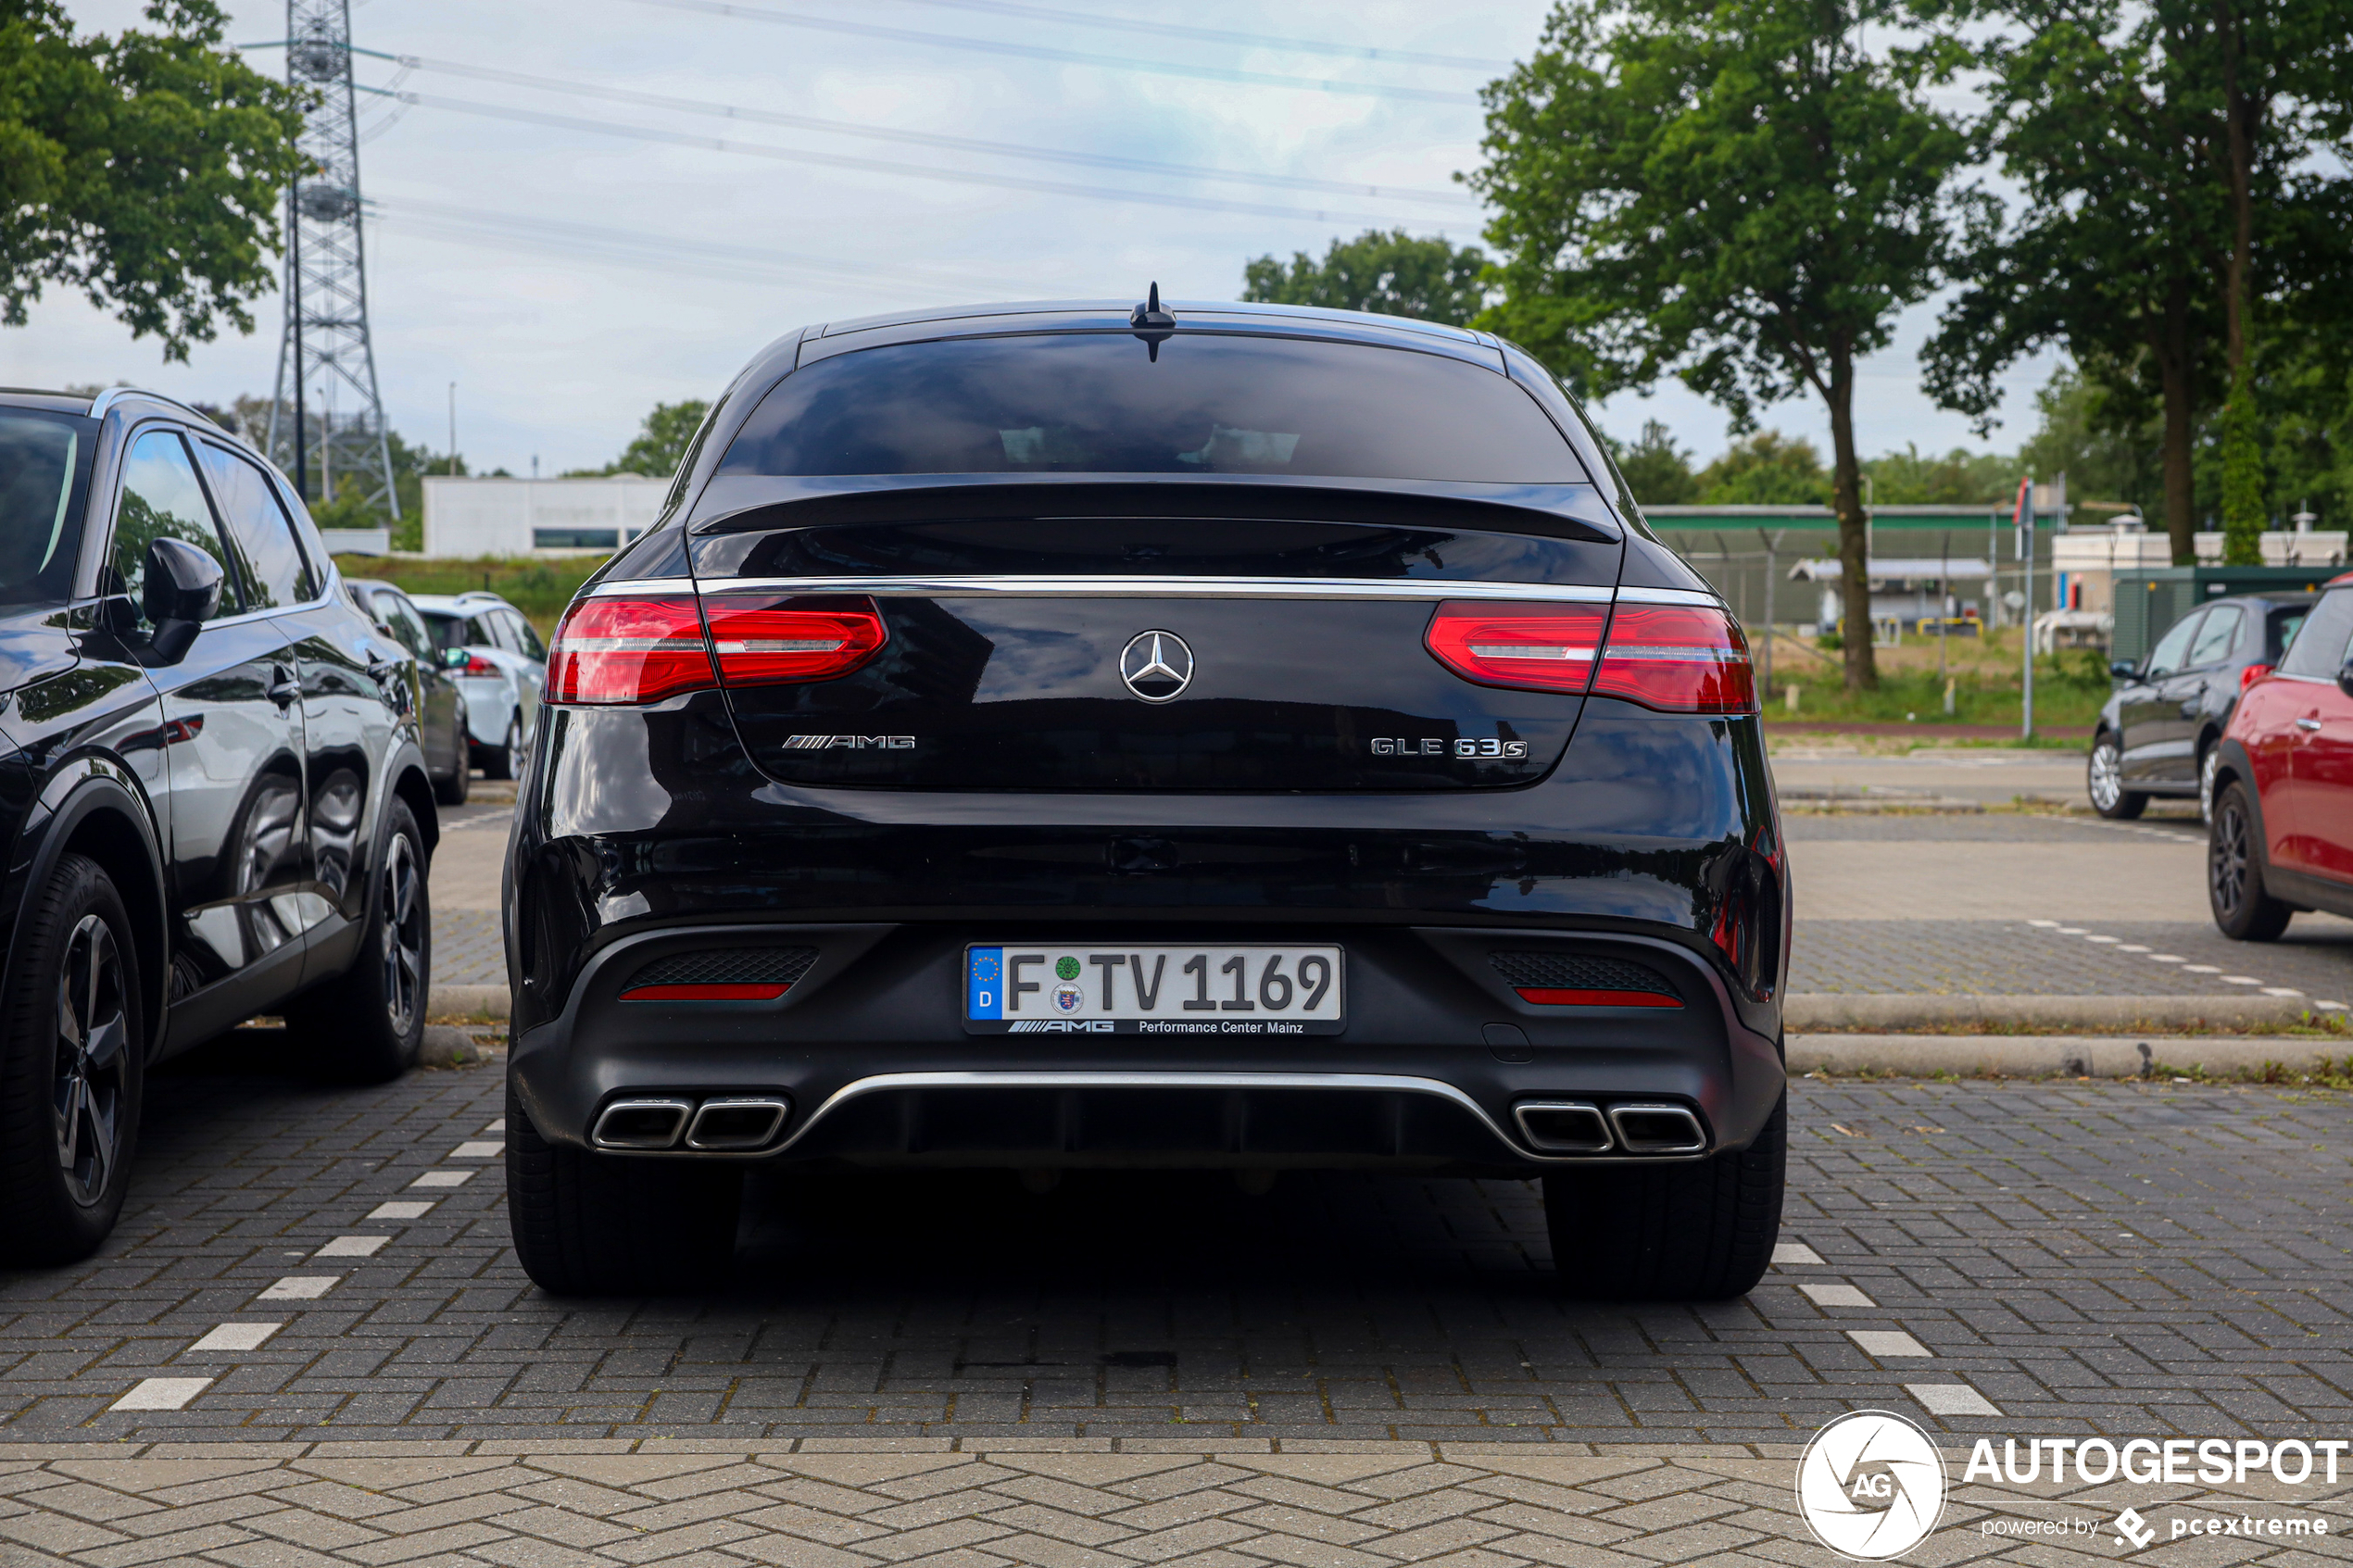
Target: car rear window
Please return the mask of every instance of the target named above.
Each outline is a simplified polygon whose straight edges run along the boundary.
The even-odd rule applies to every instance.
[[[86,420],[32,409],[0,408],[0,605],[64,604],[70,596],[96,425]]]
[[[1234,473],[1526,483],[1591,482],[1567,441],[1533,399],[1498,370],[1435,354],[1349,344],[1182,332],[1160,345],[1156,359],[1133,334],[1059,332],[896,345],[842,354],[797,370],[773,389],[733,441],[717,471],[725,474],[806,476],[976,473]]]

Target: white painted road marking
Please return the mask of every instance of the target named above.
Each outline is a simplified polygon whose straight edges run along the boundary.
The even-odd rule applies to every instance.
[[[189,1352],[246,1351],[258,1348],[271,1336],[284,1325],[280,1323],[224,1323],[218,1325],[189,1348]]]
[[[108,1409],[121,1411],[177,1411],[182,1409],[214,1380],[208,1377],[143,1379]]]
[[[447,1158],[466,1160],[493,1158],[504,1153],[504,1144],[500,1141],[469,1141],[459,1145]]]
[[[318,1257],[347,1257],[363,1258],[371,1256],[384,1246],[391,1238],[384,1236],[346,1236],[334,1237],[312,1255]]]
[[[1819,1307],[1854,1307],[1869,1308],[1877,1305],[1863,1291],[1850,1284],[1840,1283],[1825,1284],[1805,1283],[1797,1287]]]
[[[1907,1333],[1901,1331],[1849,1330],[1849,1336],[1863,1350],[1876,1358],[1883,1359],[1900,1357],[1930,1357],[1932,1353]]]
[[[1775,1266],[1796,1265],[1821,1265],[1824,1260],[1809,1246],[1800,1242],[1780,1242],[1776,1244],[1771,1261]]]
[[[1905,1387],[1922,1406],[1934,1414],[1962,1416],[1999,1416],[2001,1411],[1974,1388],[1965,1384],[1946,1385],[1909,1384]]]
[[[422,1218],[435,1205],[432,1200],[395,1200],[383,1203],[366,1216],[368,1220],[384,1221],[403,1221]]]
[[[321,1276],[290,1276],[283,1277],[258,1294],[258,1299],[314,1299],[322,1296],[339,1281],[339,1275]]]
[[[474,1173],[471,1171],[429,1171],[421,1174],[409,1185],[412,1187],[455,1187],[462,1185],[470,1179]]]

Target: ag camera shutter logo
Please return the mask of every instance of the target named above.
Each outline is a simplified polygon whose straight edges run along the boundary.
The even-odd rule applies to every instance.
[[[1933,1531],[1944,1506],[1946,1480],[1942,1458],[1925,1432],[1902,1415],[1866,1410],[1840,1417],[1818,1430],[1799,1461],[1795,1489],[1801,1514],[1819,1541],[1839,1555],[1860,1561],[1886,1561],[1908,1551]]]

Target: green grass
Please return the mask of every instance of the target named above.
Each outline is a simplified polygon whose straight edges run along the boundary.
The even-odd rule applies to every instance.
[[[1876,690],[1848,693],[1841,684],[1838,670],[1785,658],[1778,662],[1776,689],[1763,709],[1768,721],[1781,727],[1834,727],[1842,722],[1901,722],[2020,725],[2022,703],[2019,671],[1980,662],[1952,669],[1956,708],[1949,715],[1944,709],[1944,687],[1932,668],[1882,667]],[[2113,689],[2104,664],[2089,650],[2064,650],[2055,657],[2037,658],[2035,671],[2035,718],[2037,725],[2089,726]],[[1782,690],[1793,684],[1802,688],[1797,712],[1789,711]]]
[[[499,595],[521,609],[545,637],[552,636],[556,621],[582,583],[603,563],[603,557],[569,557],[547,559],[484,558],[454,559],[338,556],[335,561],[346,577],[388,580],[410,594],[450,595],[484,588]]]

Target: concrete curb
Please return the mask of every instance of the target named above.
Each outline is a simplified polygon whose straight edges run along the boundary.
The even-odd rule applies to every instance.
[[[2140,1078],[2262,1076],[2271,1063],[2284,1068],[2292,1077],[2311,1073],[2324,1057],[2341,1064],[2351,1046],[2310,1039],[2074,1035],[1792,1035],[1786,1040],[1788,1072],[1796,1076],[1819,1072],[1833,1075],[1964,1076]]]
[[[2205,1029],[2259,1030],[2293,1026],[2315,1010],[2309,998],[2246,995],[2150,997],[2050,995],[1827,994],[1791,994],[1785,1000],[1784,1025],[1794,1033],[1859,1033],[1968,1027],[2022,1029],[2046,1033],[2179,1032]]]
[[[511,1016],[510,995],[507,985],[435,985],[429,989],[428,1014],[434,1017],[459,1016],[506,1019]]]

